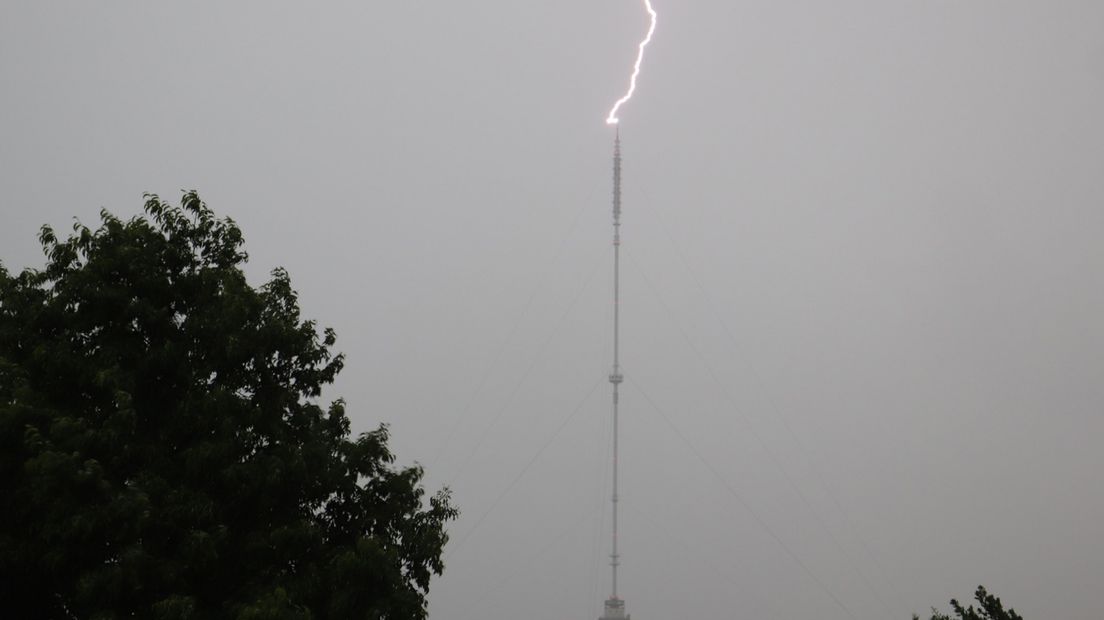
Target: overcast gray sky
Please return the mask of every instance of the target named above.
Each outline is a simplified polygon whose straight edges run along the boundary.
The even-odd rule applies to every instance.
[[[985,584],[1029,618],[1099,619],[1104,568],[1104,450],[1104,285],[1104,3],[1093,1],[870,0],[757,2],[653,0],[661,16],[636,95],[621,113],[624,154],[623,393],[623,594],[635,618],[907,618]],[[426,464],[429,488],[450,484],[465,515],[453,525],[446,572],[431,588],[431,617],[444,620],[597,618],[608,589],[610,286],[609,176],[612,133],[602,119],[623,88],[647,18],[639,0],[270,2],[7,2],[0,5],[0,259],[11,269],[43,263],[35,239],[40,224],[94,223],[102,206],[123,217],[139,213],[145,190],[175,200],[188,187],[244,228],[255,284],[277,265],[288,268],[307,315],[335,328],[349,364],[329,397],[344,396],[358,432],[389,421],[400,460]]]

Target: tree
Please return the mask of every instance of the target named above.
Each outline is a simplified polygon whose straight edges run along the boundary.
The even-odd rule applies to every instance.
[[[951,620],[955,617],[959,620],[1024,620],[1011,608],[1005,611],[999,598],[988,593],[984,587],[979,585],[975,593],[975,599],[980,607],[975,609],[973,605],[965,609],[955,598],[949,601],[955,616],[949,616],[941,613],[933,608],[931,620]],[[919,620],[918,616],[914,616],[914,620]]]
[[[423,618],[429,579],[443,570],[444,525],[458,515],[445,490],[426,498],[419,467],[395,468],[386,425],[352,439],[342,400],[323,408],[315,401],[343,366],[343,356],[331,354],[335,333],[302,318],[286,271],[276,268],[267,284],[253,289],[243,275],[242,233],[231,219],[217,219],[194,191],[185,193],[179,208],[147,194],[144,216],[123,221],[104,211],[96,231],[78,224],[65,241],[44,226],[39,237],[48,258],[45,268],[12,275],[0,265],[0,577],[0,610],[13,618]]]

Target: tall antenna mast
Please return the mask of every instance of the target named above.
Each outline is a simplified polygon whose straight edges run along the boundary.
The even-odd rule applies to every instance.
[[[612,587],[611,595],[605,602],[602,620],[627,619],[624,602],[618,595],[618,571],[620,557],[618,547],[618,437],[618,422],[619,386],[623,381],[619,363],[619,263],[621,200],[621,158],[619,132],[617,127],[615,134],[613,161],[613,236],[614,262],[613,299],[613,365],[609,380],[612,385],[612,406],[613,428],[612,463],[612,549],[611,553]]]

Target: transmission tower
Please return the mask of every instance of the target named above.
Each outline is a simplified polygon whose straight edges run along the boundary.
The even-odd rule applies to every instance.
[[[613,365],[609,380],[612,385],[612,419],[613,423],[612,442],[612,544],[611,557],[612,584],[611,595],[605,601],[603,614],[600,620],[627,620],[631,617],[625,612],[625,602],[618,594],[618,568],[620,564],[620,558],[618,542],[618,485],[619,481],[618,462],[619,435],[618,430],[619,387],[623,380],[619,360],[619,268],[621,198],[621,159],[619,129],[615,133],[613,161],[613,248],[614,252],[613,281]]]

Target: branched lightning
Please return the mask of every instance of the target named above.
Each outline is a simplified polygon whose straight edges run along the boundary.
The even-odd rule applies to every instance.
[[[657,13],[653,8],[650,0],[643,0],[646,9],[650,16],[650,25],[646,36],[643,41],[639,44],[638,53],[630,80],[629,88],[626,94],[614,104],[606,121],[607,124],[616,124],[620,121],[617,117],[618,108],[632,97],[636,87],[636,83],[640,70],[645,48],[651,40],[656,27],[657,17]]]

